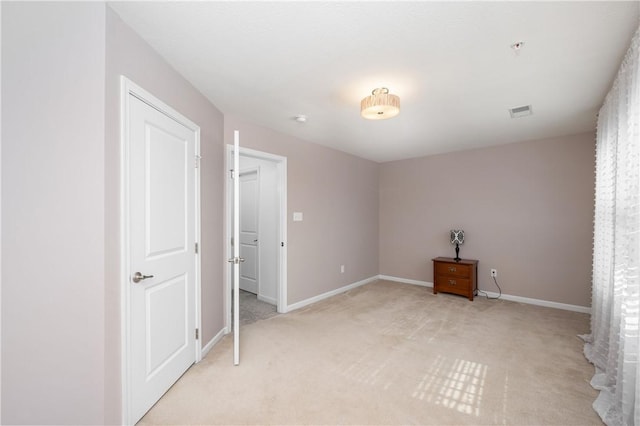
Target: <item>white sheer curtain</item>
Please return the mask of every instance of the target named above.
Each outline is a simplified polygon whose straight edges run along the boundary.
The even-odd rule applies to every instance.
[[[592,405],[607,425],[640,425],[640,370],[638,366],[639,355],[640,285],[640,29],[638,29],[621,66],[613,86],[606,98],[598,119],[596,157],[596,173],[591,334],[586,336],[585,355],[596,367],[596,373],[590,383],[601,392]]]

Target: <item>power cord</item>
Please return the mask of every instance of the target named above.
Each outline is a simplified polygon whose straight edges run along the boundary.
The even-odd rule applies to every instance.
[[[497,282],[495,275],[493,278],[494,282],[497,287],[499,291],[499,295],[496,297],[490,297],[487,292],[477,289],[478,293],[483,293],[484,296],[489,300],[496,300],[501,298],[501,289]]]

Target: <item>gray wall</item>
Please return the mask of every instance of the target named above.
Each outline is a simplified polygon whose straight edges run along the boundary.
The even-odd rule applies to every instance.
[[[105,5],[96,3],[54,4],[2,2],[2,190],[2,424],[85,424],[102,423],[104,418],[104,292],[105,288],[104,225],[104,203]]]
[[[223,171],[224,157],[223,134],[223,115],[201,94],[169,65],[109,8],[107,8],[106,25],[106,235],[107,264],[111,267],[107,270],[106,292],[106,409],[108,422],[120,422],[120,417],[108,417],[120,411],[120,383],[119,376],[120,338],[119,249],[118,231],[119,227],[119,84],[120,74],[125,76],[200,126],[201,132],[201,242],[202,286],[202,341],[205,345],[224,327],[223,298],[223,268],[226,263],[223,252]]]
[[[122,73],[201,126],[202,233],[202,334],[205,345],[223,326],[223,218],[222,201],[223,115],[102,3],[2,3],[2,231],[2,424],[87,424],[120,423],[120,393],[119,194],[119,77]]]
[[[449,242],[449,229],[465,229],[465,242],[461,249],[461,257],[479,259],[479,287],[484,290],[498,291],[489,276],[489,268],[498,269],[498,282],[506,294],[590,307],[591,283],[591,264],[594,196],[595,138],[594,132],[568,137],[504,145],[380,164],[380,274],[398,277],[433,282],[432,258],[439,256],[453,257],[455,253]]]
[[[308,142],[248,123],[237,117],[225,115],[225,143],[233,144],[233,130],[239,130],[241,146],[287,157],[288,177],[288,304],[292,304],[378,274],[378,164],[338,151]],[[303,212],[304,218],[303,222],[292,222],[293,211]],[[340,264],[345,264],[345,274],[340,273]]]

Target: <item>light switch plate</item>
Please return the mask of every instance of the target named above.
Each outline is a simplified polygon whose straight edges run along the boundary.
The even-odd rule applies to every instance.
[[[303,221],[303,213],[301,212],[294,212],[293,215],[293,220],[294,222],[299,221]]]

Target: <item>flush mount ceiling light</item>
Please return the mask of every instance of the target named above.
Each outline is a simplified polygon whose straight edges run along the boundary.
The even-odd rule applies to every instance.
[[[378,120],[391,118],[399,114],[400,110],[400,100],[398,96],[389,93],[388,88],[377,88],[372,91],[372,95],[365,98],[361,101],[361,114],[363,118],[374,120]]]

